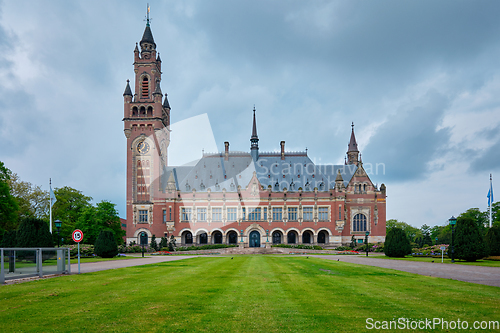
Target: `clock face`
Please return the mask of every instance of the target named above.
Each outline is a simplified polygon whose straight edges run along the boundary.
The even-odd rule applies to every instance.
[[[145,154],[149,152],[150,148],[149,144],[147,142],[143,141],[144,142],[140,142],[137,146],[137,151],[141,154]]]

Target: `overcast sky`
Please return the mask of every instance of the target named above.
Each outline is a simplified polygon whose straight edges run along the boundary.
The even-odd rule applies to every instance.
[[[231,150],[250,151],[252,108],[256,105],[260,151],[277,151],[281,140],[285,140],[287,150],[302,151],[307,147],[309,156],[318,163],[343,163],[353,121],[364,164],[384,163],[386,171],[371,175],[372,182],[387,185],[387,217],[405,221],[415,226],[444,224],[451,215],[457,215],[471,207],[486,209],[490,172],[495,184],[500,184],[500,3],[496,1],[213,1],[171,1],[151,1],[152,32],[163,62],[162,90],[170,100],[172,122],[184,124],[173,131],[169,160],[172,164],[183,162],[178,148],[183,135],[199,143],[193,154],[198,157],[204,151],[224,150],[223,141],[229,141]],[[127,79],[133,80],[133,51],[145,28],[146,1],[0,1],[0,160],[23,180],[47,187],[50,176],[54,187],[71,186],[99,201],[105,199],[116,203],[121,217],[125,217],[126,138],[123,133],[123,93]],[[212,130],[199,130],[199,124],[210,122]]]

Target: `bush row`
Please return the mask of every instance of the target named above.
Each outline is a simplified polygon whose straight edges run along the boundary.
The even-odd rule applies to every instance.
[[[222,244],[208,244],[206,245],[198,246],[192,245],[194,246],[184,247],[178,247],[177,246],[176,251],[193,251],[200,250],[217,249],[226,248],[237,247],[237,245],[231,244],[232,245]],[[168,251],[168,248],[163,248],[160,250],[164,251]]]
[[[284,244],[275,244],[271,246],[274,247],[286,248],[305,249],[318,250],[322,250],[324,249],[320,246],[316,245],[313,246],[300,244],[296,245]]]

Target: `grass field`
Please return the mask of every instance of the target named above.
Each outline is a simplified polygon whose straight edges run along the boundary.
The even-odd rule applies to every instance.
[[[379,268],[313,258],[315,257],[260,256],[205,257],[77,275],[54,278],[0,287],[0,325],[2,332],[345,332],[366,332],[366,319],[393,320],[403,317],[415,319],[440,318],[451,321],[500,320],[500,288],[423,276]]]
[[[496,267],[500,267],[500,261],[496,260],[478,260],[474,262],[470,262],[459,260],[455,260],[455,263],[452,263],[450,258],[444,258],[443,263],[448,264],[470,265],[477,266]],[[436,263],[441,263],[441,257],[437,258],[429,257],[415,257],[409,256],[402,258],[396,258],[388,257],[384,255],[370,255],[370,258],[382,259],[401,260],[413,261],[426,262],[430,262],[434,261]]]

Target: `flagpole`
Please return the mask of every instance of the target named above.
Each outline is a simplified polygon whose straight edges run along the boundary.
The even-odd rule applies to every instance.
[[[489,226],[491,229],[492,225],[492,208],[493,200],[492,183],[492,175],[490,172],[490,195],[489,216]]]
[[[50,190],[49,195],[49,200],[50,214],[49,212],[50,218],[50,222],[49,227],[51,235],[52,233],[52,199],[51,194],[50,192],[52,191],[51,186],[51,178],[49,178],[49,186]]]

